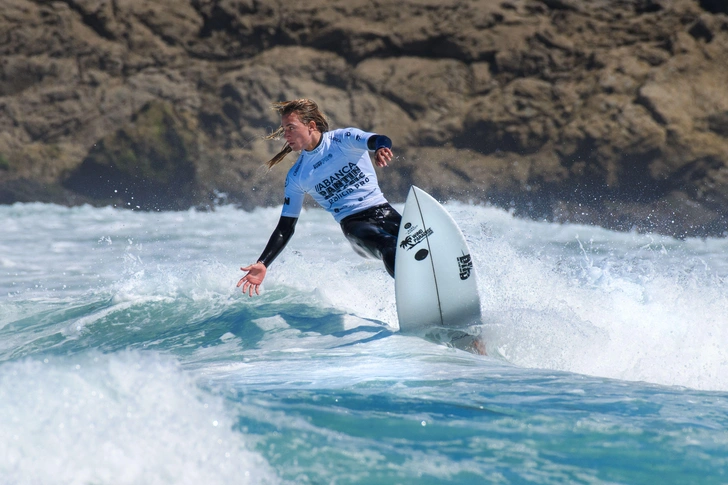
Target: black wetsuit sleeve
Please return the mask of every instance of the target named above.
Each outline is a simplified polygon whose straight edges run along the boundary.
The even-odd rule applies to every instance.
[[[265,248],[259,258],[258,261],[264,264],[267,269],[285,247],[294,233],[296,224],[298,219],[293,217],[281,216],[277,226],[271,235]]]
[[[392,141],[388,136],[375,134],[369,137],[367,141],[367,149],[375,151],[381,148],[392,148]]]

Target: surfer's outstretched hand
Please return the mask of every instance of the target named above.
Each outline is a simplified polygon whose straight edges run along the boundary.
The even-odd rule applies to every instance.
[[[242,285],[242,294],[248,293],[251,298],[254,290],[257,296],[260,294],[260,286],[264,279],[267,272],[266,266],[260,262],[256,263],[245,267],[241,267],[241,270],[249,272],[245,276],[241,278],[237,284],[237,288]]]

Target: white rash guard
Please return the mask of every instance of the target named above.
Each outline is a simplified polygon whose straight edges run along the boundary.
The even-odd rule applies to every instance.
[[[365,132],[356,128],[344,128],[323,133],[321,141],[315,149],[310,151],[303,150],[296,162],[289,171],[286,179],[285,194],[282,216],[299,218],[305,194],[309,193],[319,205],[332,214],[337,222],[349,215],[387,202],[379,187],[376,174],[369,153],[367,142],[374,133]]]

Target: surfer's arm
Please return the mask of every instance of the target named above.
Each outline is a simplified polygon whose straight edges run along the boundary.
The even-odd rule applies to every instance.
[[[271,235],[267,244],[256,263],[240,269],[248,272],[244,277],[239,280],[237,287],[243,286],[242,293],[248,293],[251,297],[254,290],[259,295],[259,289],[267,273],[267,269],[285,247],[293,235],[298,218],[281,216],[278,224]]]
[[[387,166],[389,161],[391,161],[393,154],[391,150],[392,146],[392,142],[390,138],[384,135],[374,134],[367,139],[367,148],[375,152],[375,164],[379,167]]]
[[[281,216],[278,223],[269,240],[265,248],[258,259],[258,263],[263,263],[267,269],[285,247],[293,235],[298,218],[285,216]]]
[[[357,128],[350,127],[337,130],[335,139],[340,141],[342,147],[346,150],[351,150],[359,156],[362,149],[374,152],[374,163],[379,167],[386,167],[393,157],[392,149],[392,141],[389,137],[375,133],[363,131]]]

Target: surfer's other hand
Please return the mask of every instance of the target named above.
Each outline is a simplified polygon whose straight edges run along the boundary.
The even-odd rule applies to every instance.
[[[380,147],[375,153],[375,164],[379,167],[384,167],[388,165],[392,158],[393,154],[391,150],[385,147]]]
[[[238,287],[242,286],[242,294],[248,293],[251,298],[254,290],[256,295],[260,295],[260,286],[264,279],[267,272],[266,266],[260,262],[256,263],[245,267],[241,267],[241,271],[245,271],[249,272],[238,281],[237,286]]]

